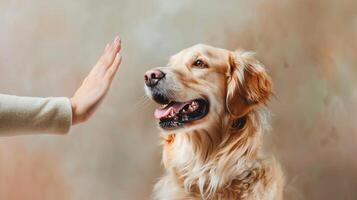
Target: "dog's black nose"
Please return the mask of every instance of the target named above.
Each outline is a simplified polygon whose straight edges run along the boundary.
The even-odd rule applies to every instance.
[[[162,72],[162,71],[155,69],[157,70],[151,70],[147,71],[144,75],[145,84],[149,87],[153,87],[157,85],[160,80],[165,77],[165,73]]]

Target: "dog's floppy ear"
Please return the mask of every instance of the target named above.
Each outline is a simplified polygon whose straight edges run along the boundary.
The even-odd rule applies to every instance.
[[[242,117],[250,111],[257,105],[264,104],[268,101],[270,96],[272,92],[272,87],[271,80],[264,67],[259,61],[254,58],[254,53],[250,52],[240,51],[230,52],[230,65],[228,73],[229,73],[227,81],[226,105],[228,112],[237,117]]]

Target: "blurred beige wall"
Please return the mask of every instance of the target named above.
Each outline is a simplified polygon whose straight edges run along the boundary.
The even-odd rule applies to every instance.
[[[311,200],[357,199],[357,125],[356,121],[357,103],[357,2],[353,0],[291,0],[217,1],[159,0],[53,1],[0,0],[0,92],[21,95],[44,96],[70,96],[99,56],[105,44],[117,34],[121,35],[123,42],[123,61],[120,71],[106,100],[93,118],[87,123],[73,128],[68,136],[57,136],[49,135],[0,138],[0,199],[20,200],[85,199],[89,200],[106,199],[131,199],[136,200],[149,199],[152,187],[161,173],[159,140],[155,122],[152,116],[154,105],[144,98],[142,75],[147,69],[165,64],[169,56],[188,46],[198,43],[204,43],[230,49],[242,48],[256,51],[261,61],[267,65],[274,82],[276,98],[272,99],[270,106],[273,113],[271,133],[266,135],[266,149],[275,154],[282,163],[287,176],[286,199]]]

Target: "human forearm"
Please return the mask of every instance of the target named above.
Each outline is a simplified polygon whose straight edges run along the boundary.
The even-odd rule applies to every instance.
[[[20,133],[31,132],[61,133],[67,133],[71,127],[72,121],[72,111],[70,102],[68,98],[60,97],[43,98],[33,97],[21,97],[17,96],[0,94],[0,135],[11,135]]]

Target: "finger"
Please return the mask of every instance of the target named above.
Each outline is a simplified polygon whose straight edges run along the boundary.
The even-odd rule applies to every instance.
[[[122,59],[121,55],[118,53],[117,53],[114,61],[110,68],[107,71],[107,75],[110,80],[112,80],[114,77],[117,71],[118,70],[121,63]]]
[[[113,48],[114,44],[112,43],[107,46],[105,51],[98,61],[98,63],[100,63],[102,64],[97,66],[102,67],[106,68],[105,69],[109,68],[112,64],[115,58],[115,51],[114,53]]]
[[[107,48],[106,49],[106,53],[110,52],[112,50],[114,43],[115,42],[109,42]]]
[[[109,49],[110,45],[110,43],[107,43],[104,49],[103,55],[104,53],[105,55],[105,51],[106,53]]]
[[[108,52],[111,48],[112,44],[111,43],[107,43],[101,56],[99,59],[100,60],[102,60],[103,61],[108,53]]]
[[[116,36],[112,43],[110,45],[108,50],[103,56],[103,60],[106,68],[108,68],[113,64],[115,57],[119,50],[121,45],[121,41],[119,37],[120,36]]]
[[[119,36],[116,36],[113,42],[112,50],[114,54],[118,53],[120,51],[121,45],[121,40]]]
[[[116,53],[117,53],[121,50],[121,46],[122,42],[120,37],[118,35],[118,40],[116,48]]]
[[[114,42],[115,43],[119,43],[120,39],[121,38],[117,35],[114,39],[113,43]]]
[[[105,47],[105,51],[107,51],[109,48],[110,44],[108,42]]]
[[[116,55],[120,50],[121,46],[121,40],[119,36],[116,36],[113,41],[113,42],[107,44],[103,53],[101,57],[99,58],[98,63],[95,67],[94,71],[96,71],[96,72],[108,69],[113,63],[115,59]],[[103,68],[105,69],[100,69]]]

